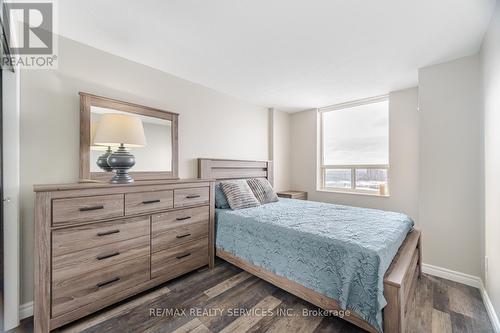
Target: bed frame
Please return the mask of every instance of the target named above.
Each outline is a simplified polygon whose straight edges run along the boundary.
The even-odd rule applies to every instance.
[[[413,229],[407,236],[397,253],[384,277],[384,295],[387,301],[387,305],[383,310],[383,328],[385,333],[404,333],[406,326],[406,316],[415,292],[417,281],[421,275],[421,232]],[[258,178],[267,178],[273,185],[273,174],[272,161],[240,160],[213,159],[199,158],[198,163],[198,177],[219,180]],[[246,271],[278,287],[323,309],[331,311],[342,310],[337,301],[290,280],[263,269],[244,260],[220,249],[216,249],[217,256]],[[369,332],[377,332],[376,328],[352,311],[350,315],[342,318]]]

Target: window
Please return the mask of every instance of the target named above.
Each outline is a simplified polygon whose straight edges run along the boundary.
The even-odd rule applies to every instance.
[[[321,178],[320,189],[325,190],[383,195],[388,195],[389,147],[389,121],[388,98],[384,96],[358,102],[348,103],[336,106],[320,109],[321,125],[321,153],[320,174]]]

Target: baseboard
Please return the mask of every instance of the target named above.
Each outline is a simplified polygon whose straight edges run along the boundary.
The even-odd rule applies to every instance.
[[[444,268],[424,263],[422,266],[422,271],[427,274],[450,280],[456,282],[460,283],[480,289],[482,285],[482,281],[479,277],[459,272],[454,271]]]
[[[20,304],[19,312],[19,316],[20,320],[33,316],[33,302],[31,301],[32,302],[25,303],[21,305]]]
[[[494,330],[496,333],[500,333],[500,321],[494,308],[488,295],[485,287],[483,283],[481,281],[480,293],[481,291],[482,298],[487,311]]]
[[[444,268],[423,263],[422,266],[422,271],[427,274],[450,280],[456,282],[471,286],[479,289],[486,309],[495,333],[500,333],[500,322],[495,310],[488,295],[484,285],[481,278],[476,276],[454,271]]]

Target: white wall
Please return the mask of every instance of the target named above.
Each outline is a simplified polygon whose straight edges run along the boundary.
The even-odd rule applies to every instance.
[[[390,159],[390,190],[391,194],[389,198],[365,195],[322,192],[316,190],[317,158],[318,154],[317,147],[318,128],[317,123],[317,113],[315,109],[292,114],[291,119],[291,167],[292,188],[298,190],[304,190],[308,192],[310,200],[319,201],[404,212],[418,222],[418,114],[417,110],[418,96],[417,88],[392,92],[389,97],[390,145],[389,149]]]
[[[419,218],[423,233],[423,258],[425,263],[476,276],[481,275],[481,234],[482,208],[481,204],[482,176],[482,132],[479,63],[479,56],[471,56],[419,70],[419,123],[420,127],[419,194]]]
[[[179,113],[179,175],[183,178],[197,176],[196,158],[202,157],[246,159],[268,159],[268,110],[159,71],[66,39],[62,37],[59,42],[59,69],[54,71],[28,70],[22,72],[21,79],[21,222],[22,233],[21,242],[22,303],[32,300],[33,276],[33,184],[48,183],[74,182],[78,180],[79,148],[79,91],[87,92],[173,111]]]
[[[270,159],[272,159],[274,164],[274,187],[276,191],[291,190],[291,143],[290,145],[291,135],[290,129],[291,123],[291,114],[274,109],[270,109],[271,134],[270,145]]]
[[[498,316],[500,317],[500,196],[500,4],[498,2],[487,34],[483,44],[481,52],[484,97],[484,155],[485,189],[484,193],[485,205],[485,240],[484,253],[488,258],[488,269],[485,273],[485,282],[487,291]]]

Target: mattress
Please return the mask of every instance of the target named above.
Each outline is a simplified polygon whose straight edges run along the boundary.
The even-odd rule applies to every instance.
[[[277,202],[240,210],[216,209],[216,247],[275,274],[284,277],[336,300],[342,308],[351,310],[382,332],[382,310],[386,303],[383,293],[383,278],[405,237],[413,229],[413,221],[406,215],[400,213],[307,201],[282,198]]]

